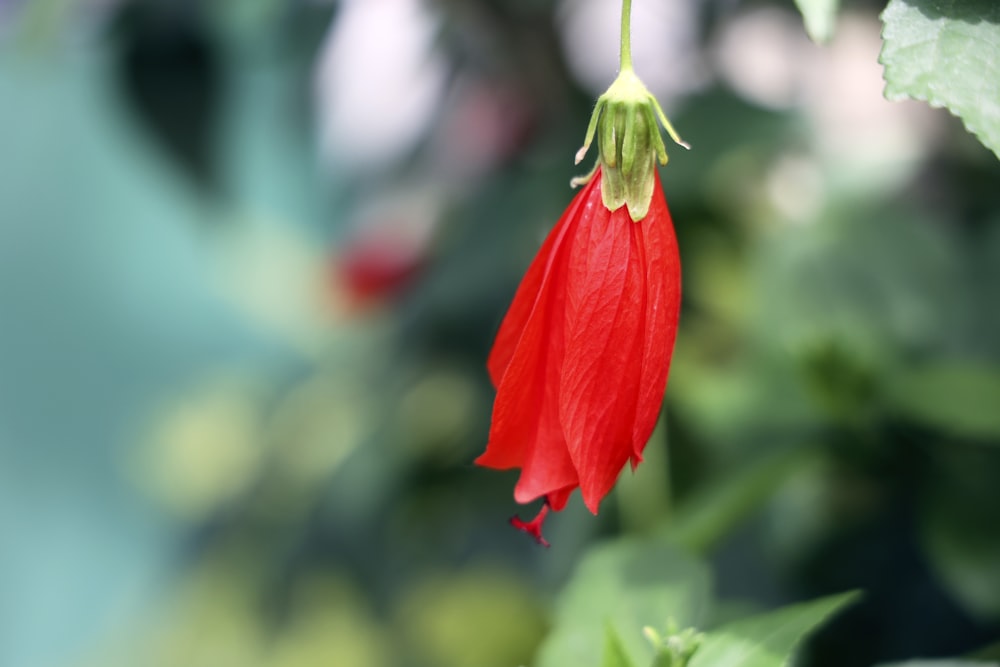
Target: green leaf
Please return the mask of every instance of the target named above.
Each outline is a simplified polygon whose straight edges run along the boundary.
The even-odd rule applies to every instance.
[[[709,599],[710,580],[707,568],[667,540],[646,540],[626,539],[598,545],[588,552],[559,598],[553,630],[539,650],[537,667],[597,667],[603,655],[607,660],[606,641],[610,627],[620,641],[620,648],[626,658],[636,665],[649,665],[654,658],[653,647],[642,634],[644,626],[661,627],[672,617],[680,627],[697,626],[704,617]]]
[[[840,0],[795,0],[796,5],[802,14],[807,32],[815,42],[820,43],[828,41],[832,36],[834,31]]]
[[[887,387],[886,396],[890,409],[916,421],[961,436],[987,439],[1000,437],[1000,369],[980,366],[970,363],[941,362],[899,372],[891,376]]]
[[[776,611],[747,618],[722,626],[710,632],[689,663],[687,667],[780,667],[788,664],[794,650],[801,639],[817,627],[831,615],[858,597],[858,593],[850,592],[785,607]]]
[[[610,624],[606,627],[604,655],[601,667],[634,667],[633,663],[629,658],[621,642],[621,640],[614,628]]]
[[[882,15],[884,43],[880,58],[884,66],[885,94],[888,99],[895,100],[907,97],[925,101],[935,107],[944,107],[962,119],[967,129],[978,137],[981,142],[1000,157],[1000,4],[992,0],[891,0]]]

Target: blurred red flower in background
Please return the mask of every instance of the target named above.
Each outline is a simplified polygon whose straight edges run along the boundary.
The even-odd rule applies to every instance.
[[[501,325],[487,365],[497,391],[487,449],[475,463],[497,469],[521,468],[514,494],[516,502],[527,503],[544,496],[546,505],[531,523],[512,518],[512,523],[545,544],[540,525],[549,509],[562,510],[574,488],[580,487],[585,506],[596,514],[602,498],[610,491],[626,462],[637,465],[658,418],[676,334],[681,294],[680,261],[672,224],[656,171],[656,181],[648,215],[635,223],[624,206],[612,212],[602,202],[600,168],[576,196],[548,236],[528,270]]]
[[[402,290],[418,275],[426,260],[426,247],[403,235],[380,232],[358,236],[350,242],[338,253],[332,266],[335,282],[344,289],[354,305],[364,305],[390,297]]]

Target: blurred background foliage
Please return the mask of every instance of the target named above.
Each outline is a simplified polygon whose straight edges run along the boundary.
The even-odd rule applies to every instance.
[[[21,667],[80,665],[212,666],[495,667],[529,664],[550,627],[556,627],[537,664],[557,665],[559,633],[593,621],[589,611],[626,603],[609,578],[624,563],[587,548],[602,537],[665,539],[674,545],[649,567],[680,583],[656,601],[717,598],[712,624],[808,598],[860,588],[865,595],[814,636],[802,653],[803,664],[840,667],[972,654],[1000,638],[1000,164],[954,117],[916,102],[886,102],[882,96],[878,2],[849,1],[809,20],[812,43],[792,0],[635,0],[635,65],[694,150],[673,150],[663,177],[684,260],[685,302],[664,414],[642,467],[624,477],[599,518],[575,502],[548,521],[549,551],[507,527],[516,475],[476,469],[470,462],[485,446],[492,396],[483,365],[495,328],[540,240],[571,197],[572,160],[594,100],[616,71],[618,3],[607,0],[216,0],[5,0],[0,15],[0,664]],[[814,624],[834,607],[822,603],[777,619]],[[707,617],[679,601],[674,620],[700,626]]]

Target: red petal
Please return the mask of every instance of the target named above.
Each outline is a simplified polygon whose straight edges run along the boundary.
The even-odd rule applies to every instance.
[[[655,426],[661,407],[675,341],[681,301],[681,271],[680,260],[672,223],[657,173],[653,197],[647,217],[635,225],[641,255],[644,259],[646,278],[646,306],[641,374],[638,386],[638,398],[632,439],[633,447],[632,462],[635,467],[641,460],[641,454]]]
[[[555,491],[548,493],[546,497],[547,505],[554,511],[560,511],[565,507],[572,492],[578,484],[574,484],[574,485]]]
[[[584,200],[584,194],[590,186],[576,196],[548,235],[528,269],[518,288],[498,331],[487,364],[493,387],[498,387],[517,346],[543,287],[543,283],[552,270],[552,265],[556,253],[563,243],[569,226],[568,221],[573,218]]]
[[[487,451],[476,460],[477,464],[497,468],[521,467],[522,471],[514,493],[516,501],[525,503],[551,493],[562,508],[570,491],[578,485],[576,470],[569,457],[559,418],[558,384],[563,355],[563,313],[565,309],[567,244],[578,225],[579,216],[575,215],[586,190],[579,193],[547,240],[526,277],[504,322],[490,361],[492,375],[500,374]],[[537,294],[532,296],[526,289],[538,281]],[[525,318],[524,313],[530,296],[531,308]],[[514,327],[519,324],[521,328],[514,341]]]
[[[646,277],[635,225],[624,207],[610,213],[604,206],[598,193],[585,209],[580,229],[571,248],[567,279],[566,350],[560,388],[560,413],[569,452],[578,473],[584,503],[595,514],[601,499],[613,486],[623,466],[633,452],[633,431],[639,382],[642,373],[643,331],[646,312]]]

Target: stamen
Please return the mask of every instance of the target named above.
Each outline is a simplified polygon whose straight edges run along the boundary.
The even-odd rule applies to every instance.
[[[515,528],[532,536],[537,543],[547,548],[551,545],[547,542],[542,535],[542,524],[550,509],[547,499],[545,503],[538,513],[531,521],[525,522],[515,515],[510,520],[510,524]]]

